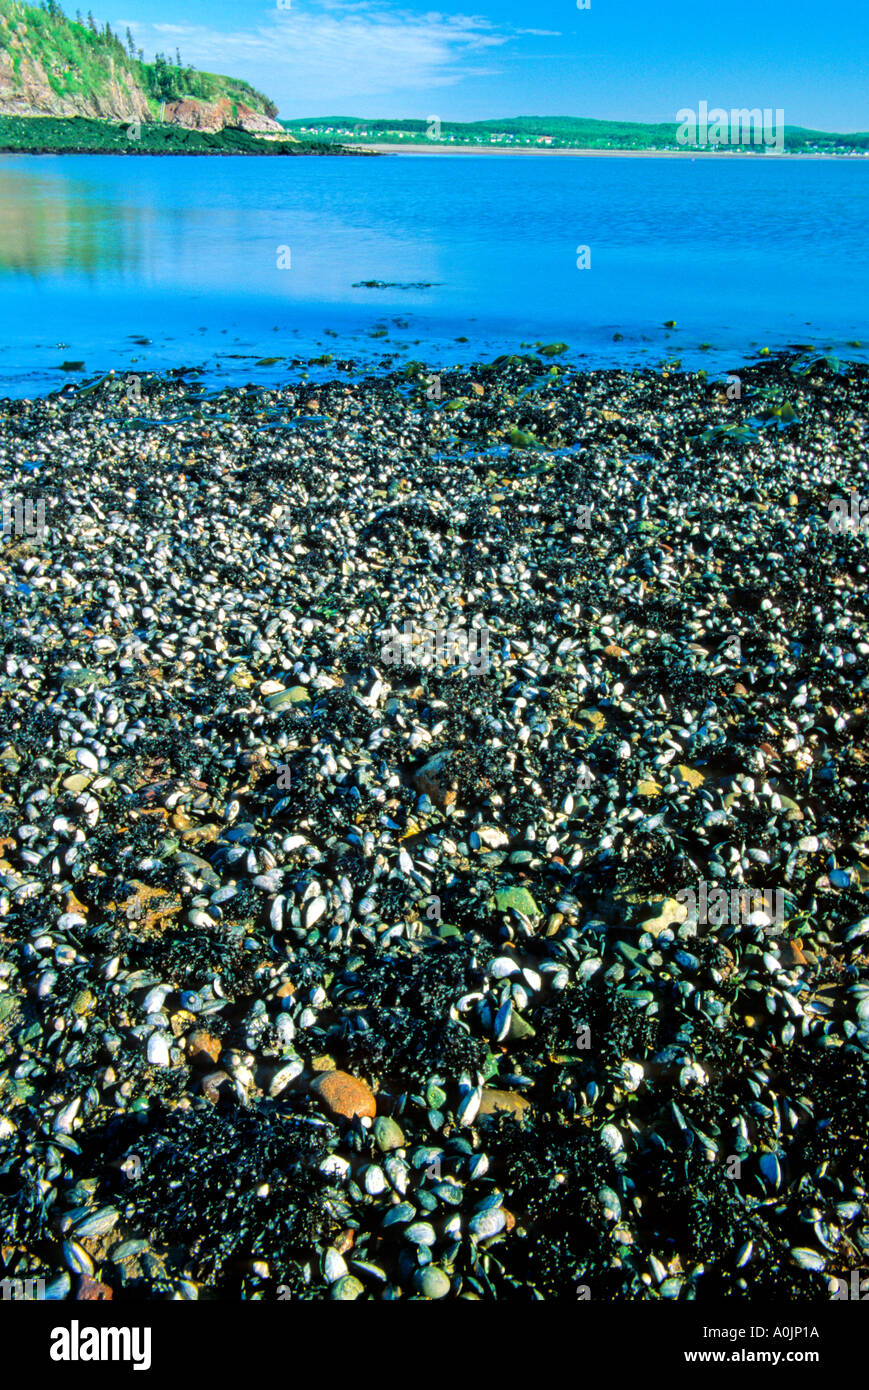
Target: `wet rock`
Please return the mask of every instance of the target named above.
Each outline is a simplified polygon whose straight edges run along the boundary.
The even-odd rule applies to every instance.
[[[444,1298],[449,1294],[451,1287],[450,1280],[444,1271],[435,1265],[430,1265],[416,1272],[414,1279],[414,1285],[418,1293],[424,1298],[434,1300]]]
[[[229,1074],[219,1069],[206,1073],[201,1080],[201,1090],[206,1099],[213,1104],[217,1104],[221,1097],[229,1093],[231,1086],[231,1080]]]
[[[648,904],[654,910],[648,917],[644,916],[638,925],[638,930],[656,936],[665,929],[685,922],[688,916],[688,908],[686,903],[678,901],[672,898],[668,898],[656,903]]]
[[[80,1275],[77,1283],[75,1296],[77,1301],[112,1301],[114,1292],[110,1286],[87,1275]]]
[[[377,1147],[384,1153],[405,1146],[405,1137],[401,1128],[394,1119],[388,1116],[378,1116],[372,1128],[372,1133]]]
[[[364,1285],[355,1276],[346,1275],[337,1280],[330,1286],[329,1298],[339,1301],[353,1301],[363,1296],[365,1292]]]
[[[213,1069],[213,1065],[218,1062],[222,1049],[222,1043],[218,1038],[203,1029],[197,1029],[188,1036],[186,1050],[188,1058],[194,1066]]]
[[[374,1117],[376,1113],[376,1101],[373,1093],[365,1081],[343,1071],[337,1070],[322,1074],[312,1085],[311,1089],[323,1102],[333,1114],[346,1119],[352,1119],[357,1116],[364,1117]]]
[[[182,911],[182,903],[179,896],[143,882],[133,880],[129,886],[134,890],[119,905],[129,920],[140,923],[144,930],[155,930],[160,928],[170,919]]]
[[[484,1087],[482,1091],[478,1115],[487,1116],[502,1112],[519,1117],[531,1108],[531,1103],[527,1098],[519,1093]]]
[[[413,776],[413,784],[419,792],[426,795],[441,809],[456,802],[456,792],[447,779],[447,769],[452,755],[448,752],[442,752],[430,759]]]

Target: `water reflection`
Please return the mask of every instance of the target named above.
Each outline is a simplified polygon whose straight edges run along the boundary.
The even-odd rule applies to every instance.
[[[34,276],[58,272],[80,271],[89,274],[111,270],[136,270],[141,263],[142,229],[139,211],[128,206],[99,203],[86,181],[0,166],[0,272],[24,272]]]

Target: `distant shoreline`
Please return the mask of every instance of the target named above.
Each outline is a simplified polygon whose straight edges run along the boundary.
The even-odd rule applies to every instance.
[[[658,159],[713,158],[719,161],[737,158],[759,157],[748,152],[737,155],[721,151],[687,147],[683,150],[625,150],[586,148],[540,148],[500,146],[440,145],[433,142],[420,144],[372,142],[364,145],[346,144],[343,149],[359,149],[379,154],[442,155],[448,156],[471,155],[585,157]],[[784,157],[794,160],[842,160],[865,159],[867,155],[789,152],[783,151],[781,155],[763,155],[763,159]]]

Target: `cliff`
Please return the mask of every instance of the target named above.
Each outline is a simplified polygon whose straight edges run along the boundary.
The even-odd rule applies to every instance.
[[[163,122],[205,132],[233,128],[288,137],[276,119],[277,109],[268,98],[243,81],[173,64],[160,54],[150,65],[138,58],[130,35],[126,47],[107,25],[102,28],[68,19],[54,0],[47,0],[45,9],[11,0],[0,0],[0,115],[23,116],[83,117],[121,123]]]

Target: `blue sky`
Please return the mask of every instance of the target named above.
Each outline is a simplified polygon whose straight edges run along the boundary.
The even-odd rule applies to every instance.
[[[143,0],[111,10],[96,0],[93,14],[123,34],[128,24],[147,57],[180,47],[184,62],[245,78],[274,98],[284,118],[330,114],[471,120],[513,115],[570,115],[641,120],[674,120],[677,110],[707,101],[709,106],[782,108],[785,123],[844,131],[869,130],[869,81],[867,0],[720,0],[591,0],[589,9],[579,10],[575,0],[484,0],[437,10],[376,0]]]

